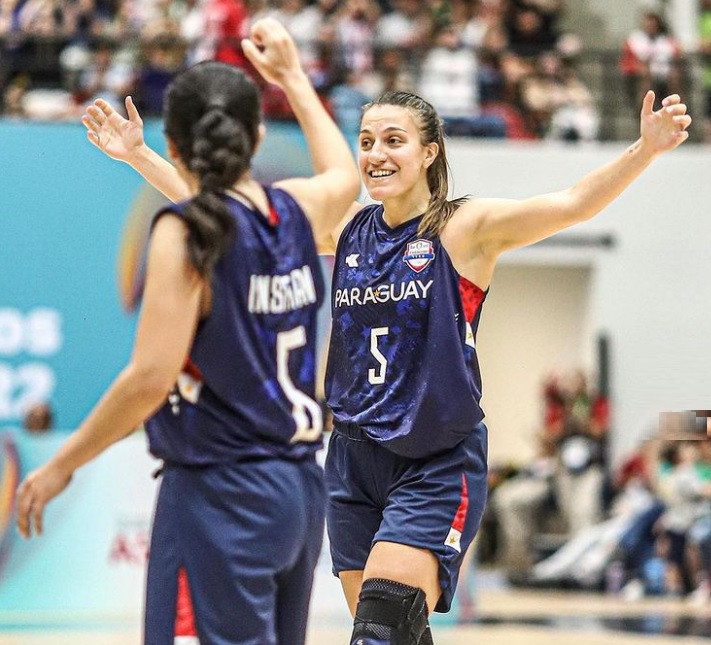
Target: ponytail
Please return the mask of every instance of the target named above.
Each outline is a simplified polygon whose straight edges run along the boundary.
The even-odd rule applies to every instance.
[[[440,120],[438,124],[437,142],[439,150],[436,158],[427,170],[427,179],[431,197],[423,217],[418,227],[418,234],[423,235],[427,233],[439,235],[442,230],[453,214],[468,198],[464,197],[448,200],[450,168],[446,157],[443,126]]]
[[[241,71],[231,66],[215,62],[204,62],[196,65],[178,75],[167,89],[164,114],[166,134],[174,144],[181,160],[199,182],[199,193],[185,206],[184,219],[188,228],[187,250],[189,260],[199,275],[209,280],[215,265],[231,243],[235,229],[234,219],[223,198],[223,193],[232,187],[243,174],[247,172],[256,146],[260,119],[260,101],[256,85]]]
[[[220,107],[212,107],[193,127],[193,143],[188,167],[199,179],[200,191],[185,208],[185,221],[189,228],[188,247],[188,256],[196,271],[203,277],[209,277],[215,264],[229,245],[234,234],[234,223],[232,215],[221,197],[222,193],[234,184],[244,172],[248,170],[252,152],[252,145],[242,124],[228,116]]]

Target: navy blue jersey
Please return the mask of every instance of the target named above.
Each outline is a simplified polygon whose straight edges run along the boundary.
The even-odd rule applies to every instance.
[[[299,205],[285,191],[267,188],[272,213],[269,219],[226,194],[224,199],[235,219],[234,241],[214,268],[212,283],[212,306],[209,315],[199,323],[188,361],[166,403],[146,424],[151,452],[158,457],[174,463],[202,465],[252,457],[281,457],[298,459],[316,451],[321,445],[321,410],[315,399],[317,311],[324,297],[324,284],[310,224]],[[186,203],[165,209],[181,216]]]
[[[476,330],[485,293],[456,272],[438,237],[433,235],[420,236],[416,231],[422,217],[414,218],[392,229],[384,222],[382,205],[371,205],[362,209],[346,227],[340,237],[335,260],[332,299],[333,322],[326,379],[326,393],[336,424],[355,424],[371,438],[398,454],[415,458],[428,456],[453,447],[469,434],[484,416],[480,406],[481,381],[475,346]]]

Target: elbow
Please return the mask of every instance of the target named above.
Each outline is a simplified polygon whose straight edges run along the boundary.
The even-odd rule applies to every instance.
[[[175,384],[177,377],[172,371],[164,369],[159,366],[149,365],[144,365],[137,363],[132,363],[125,369],[125,376],[130,381],[132,388],[136,393],[137,397],[153,405],[157,405],[165,399]]]

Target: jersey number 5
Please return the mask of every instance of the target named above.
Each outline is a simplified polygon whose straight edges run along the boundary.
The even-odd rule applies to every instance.
[[[285,332],[277,333],[276,349],[277,361],[277,380],[287,398],[292,405],[292,416],[296,425],[296,432],[291,439],[292,443],[300,441],[317,441],[321,435],[323,425],[321,408],[319,404],[295,386],[289,373],[289,351],[303,347],[306,343],[306,335],[304,326],[300,326]]]
[[[378,348],[378,337],[387,335],[390,332],[388,327],[371,328],[370,341],[370,352],[379,364],[377,370],[371,367],[368,371],[368,379],[370,383],[375,385],[385,383],[386,372],[387,368],[387,359]]]

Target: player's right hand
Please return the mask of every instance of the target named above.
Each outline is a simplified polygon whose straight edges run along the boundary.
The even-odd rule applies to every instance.
[[[71,474],[66,473],[51,461],[50,462],[27,475],[19,487],[16,494],[17,504],[17,527],[20,534],[25,538],[31,537],[33,530],[38,536],[42,534],[43,528],[43,514],[46,504],[63,491],[71,480]]]
[[[250,31],[250,38],[241,40],[243,52],[261,75],[268,81],[283,87],[286,82],[299,75],[302,71],[297,49],[293,40],[284,26],[274,18],[264,18],[255,22]]]
[[[143,122],[130,96],[125,98],[125,103],[128,119],[119,114],[109,103],[102,99],[98,99],[91,105],[87,109],[81,120],[87,130],[87,137],[89,141],[113,159],[129,162],[133,154],[144,145],[143,128]]]

